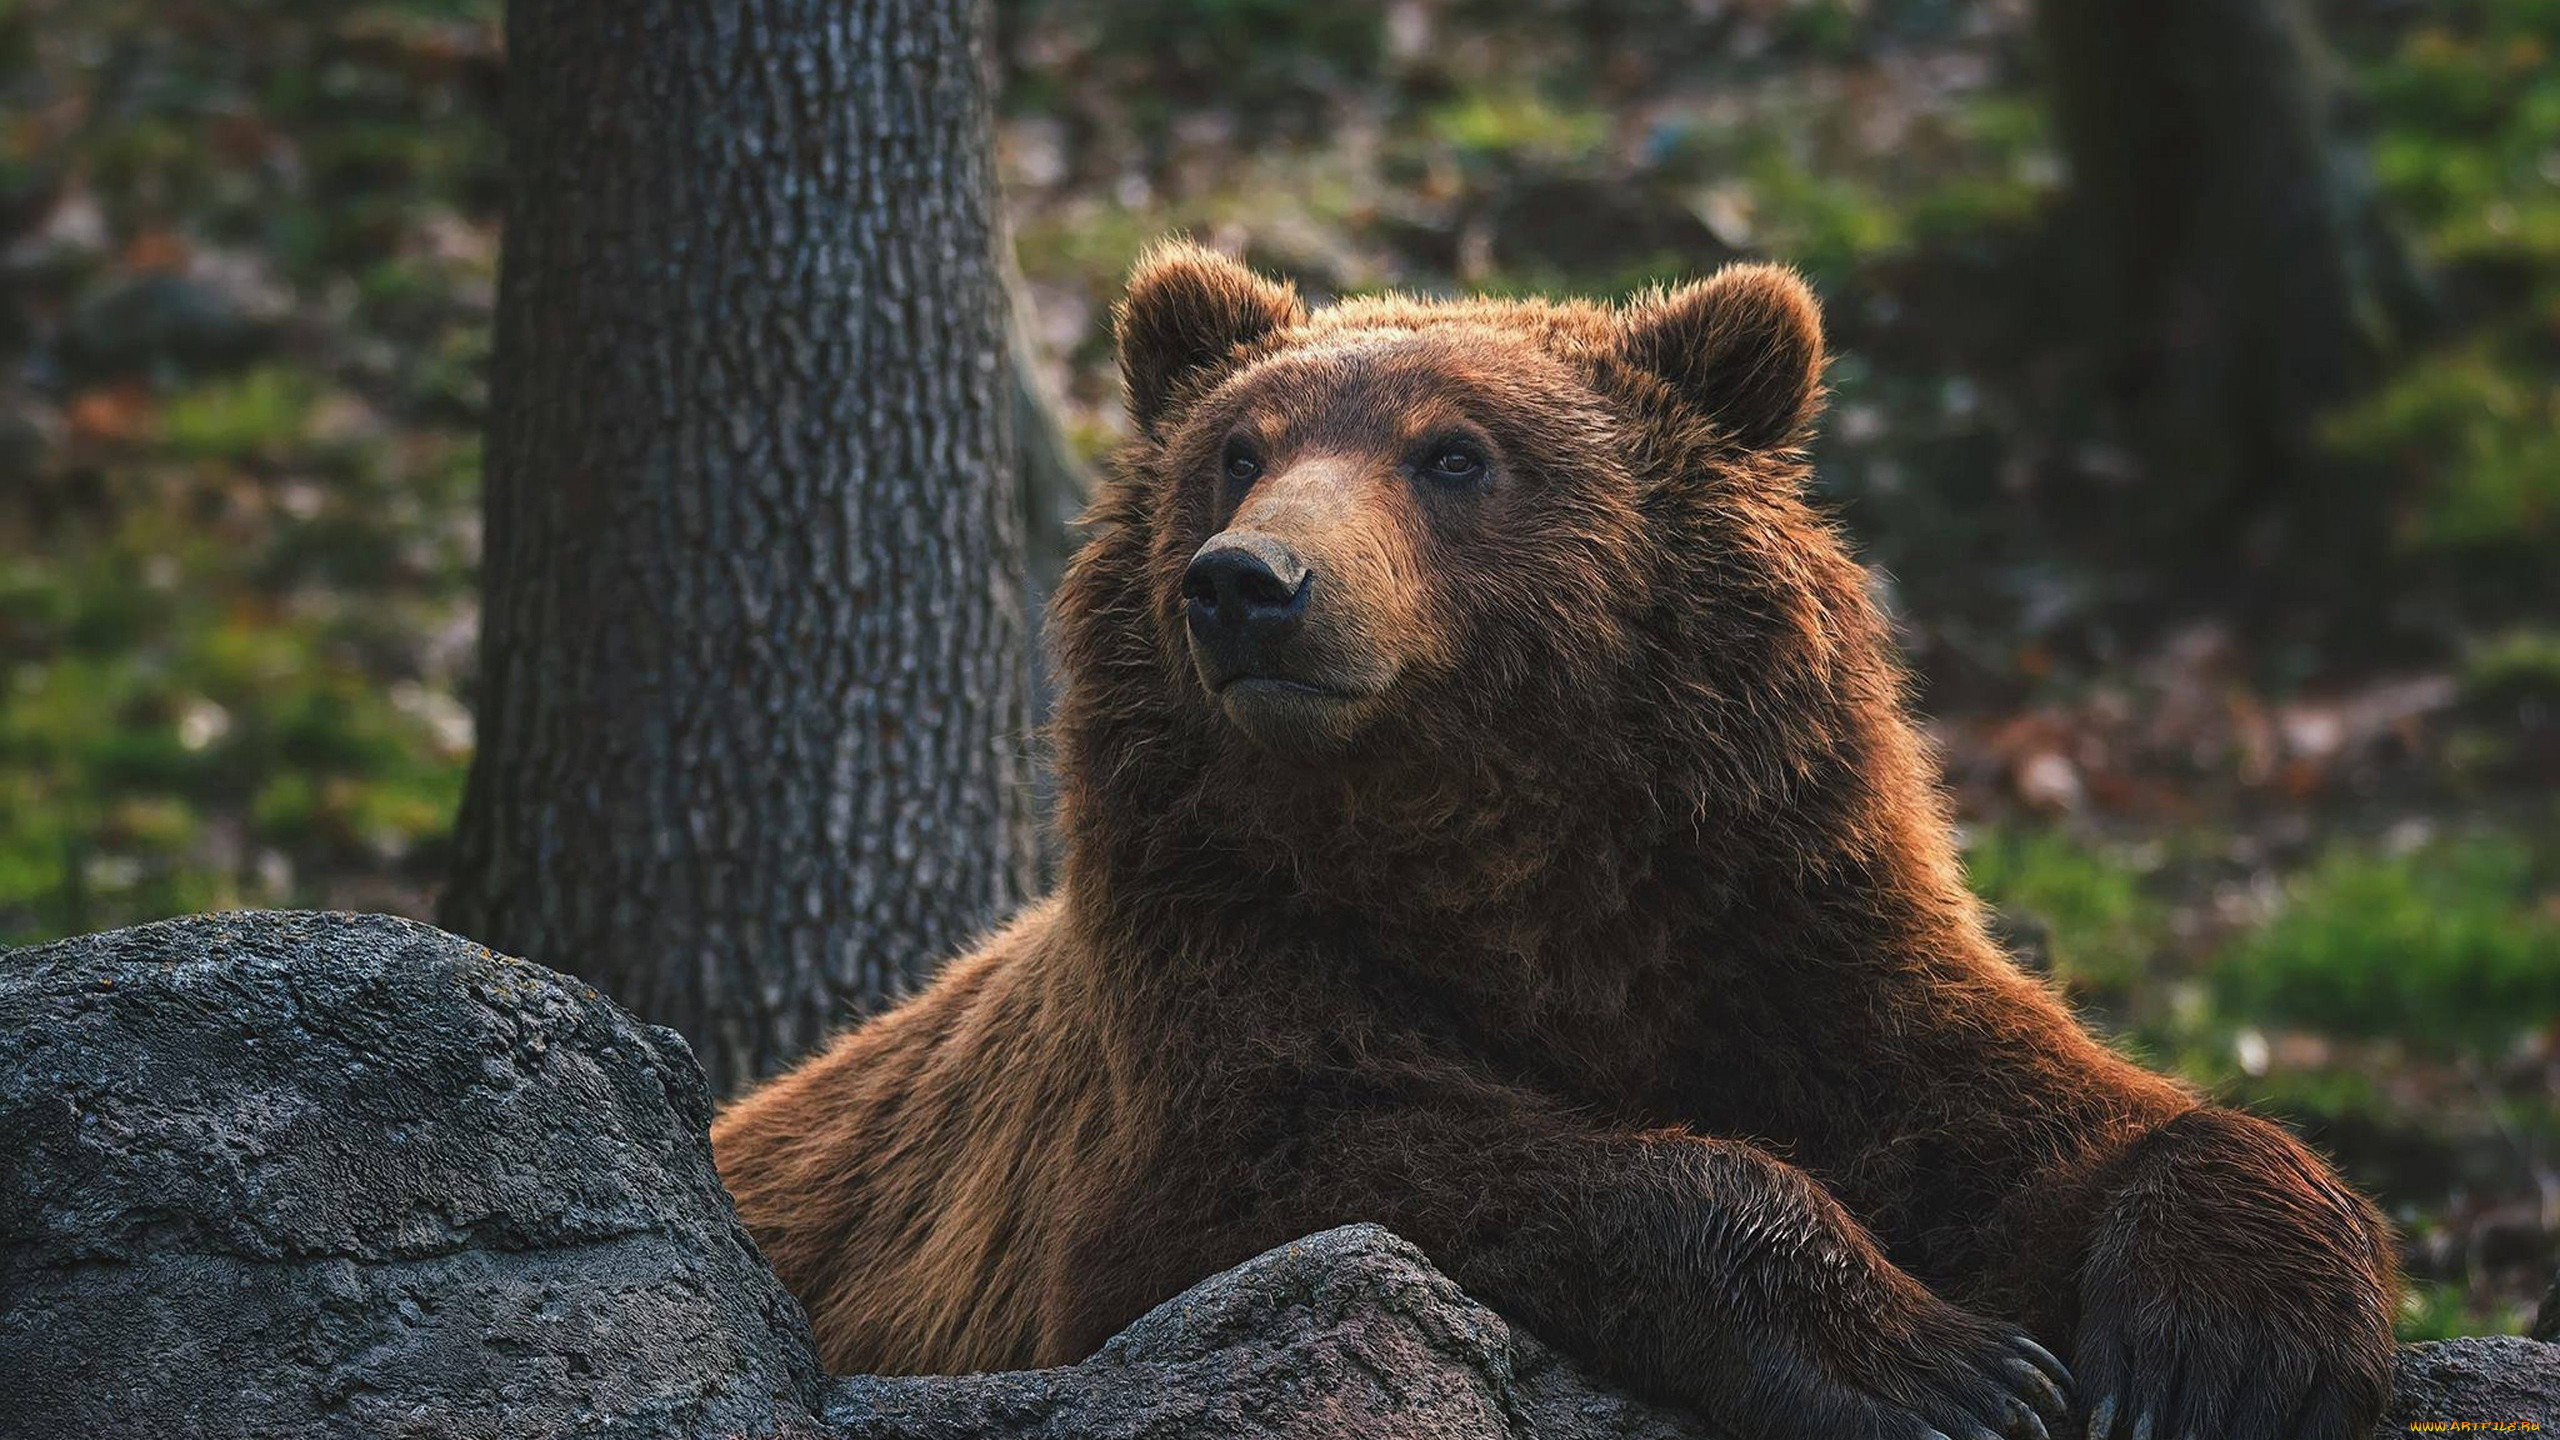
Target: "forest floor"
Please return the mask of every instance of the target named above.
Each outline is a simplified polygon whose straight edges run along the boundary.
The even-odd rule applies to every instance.
[[[2388,1206],[2409,1240],[2408,1336],[2517,1329],[2551,1271],[2560,1234],[2560,604],[2480,579],[2560,572],[2560,16],[2560,5],[2329,0],[2321,15],[2359,87],[2375,175],[2447,291],[2448,330],[2334,428],[2342,464],[2390,478],[2380,509],[2398,563],[2371,627],[2336,634],[2320,555],[2274,555],[2253,586],[2215,586],[2118,532],[2165,488],[2090,397],[2091,347],[2062,323],[2061,168],[2038,95],[2026,0],[1132,0],[1010,0],[1001,10],[1001,165],[1037,345],[1076,447],[1098,458],[1120,432],[1106,318],[1127,263],[1156,235],[1186,229],[1326,296],[1392,287],[1622,293],[1745,254],[1792,261],[1822,290],[1840,352],[1819,460],[1822,494],[1876,567],[1903,623],[1981,888],[2020,951],[2138,1054],[2303,1126]],[[4,944],[215,906],[291,904],[427,913],[469,750],[477,461],[502,188],[495,115],[503,64],[494,0],[26,0],[0,14],[0,940]]]

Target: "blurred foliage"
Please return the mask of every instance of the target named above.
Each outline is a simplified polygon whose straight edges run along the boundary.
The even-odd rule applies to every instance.
[[[2560,707],[2560,631],[2519,627],[2487,636],[2470,647],[2462,673],[2463,690],[2476,699],[2514,701],[2518,703]]]
[[[2216,976],[2223,1004],[2233,1013],[2347,1034],[2396,1035],[2423,1046],[2508,1048],[2520,1034],[2560,1023],[2560,877],[2539,873],[2534,854],[2514,837],[2493,836],[2436,843],[2398,857],[2340,848],[2291,881],[2283,904],[2267,924],[2239,940],[2219,959]]]
[[[2444,1282],[2421,1279],[2412,1282],[2404,1295],[2395,1330],[2402,1343],[2413,1343],[2486,1333],[2521,1334],[2533,1316],[2533,1306],[2519,1299],[2480,1295],[2474,1286],[2461,1282]]]
[[[2338,417],[2331,437],[2344,454],[2388,465],[2400,478],[2399,540],[2414,551],[2440,553],[2504,595],[2551,599],[2560,565],[2560,53],[2560,4],[2552,0],[2458,0],[2431,9],[2364,77],[2375,120],[2375,175],[2398,215],[2404,217],[2456,309],[2454,333],[2418,356],[2367,403]]]
[[[2560,1026],[2560,834],[2506,831],[2416,840],[2401,848],[2335,843],[2219,916],[2178,912],[2211,910],[2216,883],[2267,881],[2265,871],[2196,860],[2201,837],[2179,836],[2129,845],[2098,840],[2061,827],[2006,825],[1975,835],[1966,852],[1974,888],[2003,916],[2026,920],[2058,983],[2076,997],[2131,1019],[2135,1031],[2164,1049],[2223,1041],[2234,1025],[2297,1028],[2340,1036],[2393,1038],[2416,1049],[2494,1060],[2541,1032]]]
[[[2301,1124],[2392,1206],[2418,1274],[2404,1333],[2510,1326],[2549,1266],[2560,1172],[2560,629],[2560,0],[2320,0],[2378,186],[2428,271],[2436,317],[2384,383],[2328,425],[2347,482],[2316,504],[2379,507],[2395,633],[2281,643],[2195,621],[2172,555],[2121,553],[2107,543],[2175,477],[2146,476],[2091,413],[2091,357],[2053,251],[2063,173],[2022,0],[999,0],[1000,161],[1039,348],[1058,371],[1067,433],[1097,455],[1121,434],[1106,317],[1128,262],[1157,235],[1186,229],[1326,296],[1384,289],[1623,292],[1757,254],[1801,265],[1821,288],[1837,350],[1817,483],[1879,565],[1938,712],[1976,884],[2069,995],[2141,1053]],[[328,904],[425,914],[468,754],[476,472],[500,197],[498,0],[18,0],[0,7],[0,944],[227,904]]]
[[[2332,423],[2331,441],[2350,456],[2408,465],[2423,478],[2412,490],[2398,538],[2414,547],[2520,566],[2540,566],[2560,555],[2560,422],[2560,392],[2494,354],[2489,341],[2468,348],[2433,354],[2416,361],[2370,400]]]
[[[480,384],[495,252],[494,4],[147,3],[15,4],[0,25],[0,218],[10,225],[0,299],[0,752],[0,943],[231,904],[341,904],[420,911],[467,762],[470,724],[459,693],[469,656]]]
[[[2145,891],[2141,872],[2131,863],[2055,828],[2005,826],[1975,838],[1966,853],[1969,874],[1976,890],[2001,914],[2033,923],[2056,978],[2078,995],[2122,1005],[2136,985],[2153,972],[2165,943],[2165,908]]]

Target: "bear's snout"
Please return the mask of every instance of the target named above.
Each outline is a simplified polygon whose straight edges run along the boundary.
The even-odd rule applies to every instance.
[[[1315,576],[1288,545],[1273,536],[1252,532],[1229,532],[1211,539],[1194,557],[1186,571],[1184,589],[1189,633],[1222,673],[1220,681],[1240,675],[1264,673],[1275,655],[1268,653],[1292,637],[1304,621]]]
[[[1187,628],[1194,664],[1205,687],[1214,695],[1232,698],[1267,688],[1315,693],[1333,690],[1321,661],[1304,641],[1317,576],[1288,543],[1263,531],[1231,530],[1212,538],[1190,561],[1183,584]]]
[[[1191,659],[1200,681],[1224,715],[1260,743],[1283,750],[1321,749],[1343,741],[1365,721],[1372,702],[1396,672],[1390,657],[1373,653],[1339,577],[1323,575],[1292,544],[1267,530],[1241,528],[1224,531],[1203,545],[1186,568],[1181,590]]]

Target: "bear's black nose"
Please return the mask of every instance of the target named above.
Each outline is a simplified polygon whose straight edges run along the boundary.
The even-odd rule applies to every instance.
[[[1188,623],[1195,636],[1210,642],[1242,642],[1250,647],[1278,640],[1297,627],[1306,610],[1312,575],[1287,545],[1267,535],[1245,533],[1216,536],[1195,555],[1187,570],[1183,590],[1188,603]]]

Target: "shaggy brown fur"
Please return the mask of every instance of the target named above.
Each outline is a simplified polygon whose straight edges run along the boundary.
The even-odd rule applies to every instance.
[[[1903,675],[1861,569],[1806,501],[1798,444],[1818,405],[1821,343],[1813,299],[1786,271],[1750,266],[1620,309],[1573,303],[1365,299],[1318,311],[1211,253],[1173,245],[1140,266],[1119,326],[1138,433],[1053,613],[1068,682],[1058,727],[1063,883],[919,996],[726,1111],[713,1134],[722,1173],[839,1370],[949,1371],[1071,1362],[1159,1299],[1269,1246],[1335,1223],[1377,1219],[1412,1239],[1471,1291],[1630,1386],[1699,1408],[1738,1435],[1954,1436],[2060,1431],[2069,1379],[2018,1327],[2068,1356],[2094,1434],[2348,1437],[2376,1418],[2388,1380],[2389,1243],[2373,1211],[2279,1127],[2217,1108],[2111,1054],[1993,944],[1962,880],[1930,757],[1907,717]],[[1242,536],[1287,573],[1259,604],[1304,610],[1237,650],[1192,559]]]

